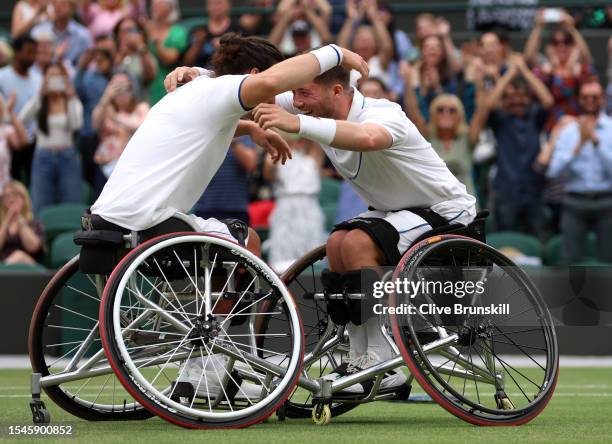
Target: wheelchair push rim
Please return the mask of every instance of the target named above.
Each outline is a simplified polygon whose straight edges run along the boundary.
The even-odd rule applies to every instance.
[[[303,331],[299,314],[284,284],[263,261],[233,242],[203,233],[175,233],[150,240],[128,254],[114,270],[105,289],[100,311],[102,343],[111,365],[126,389],[150,411],[171,422],[188,428],[225,428],[244,427],[263,420],[275,411],[291,393],[299,378],[303,354]],[[279,338],[276,350],[260,348],[253,338],[254,331],[233,327],[234,320],[241,315],[248,315],[250,329],[258,316],[258,307],[272,297],[276,297],[275,314],[286,317],[285,332],[267,334]],[[176,384],[187,375],[185,362],[195,362],[204,368],[213,370],[221,384],[217,395],[212,395],[206,371],[202,371],[197,383],[192,383],[193,392],[188,399],[173,397]],[[235,271],[238,264],[251,281],[245,289],[234,292],[234,304],[229,312],[221,316],[215,310],[217,303],[230,293],[229,288],[236,279]],[[216,266],[226,266],[228,262],[234,266],[221,289],[213,288],[212,277]],[[248,397],[235,373],[262,387],[260,398]],[[137,330],[158,336],[157,342],[144,346],[130,340],[136,335],[129,330]],[[235,402],[233,395],[228,395],[230,379],[247,402]],[[147,299],[134,284],[138,279],[153,289]],[[167,267],[173,260],[161,259],[171,251],[176,258],[172,272]],[[145,274],[155,266],[159,272],[154,282]],[[179,295],[190,292],[192,298],[182,305]],[[130,303],[132,311],[127,320],[120,315]],[[162,390],[159,380],[162,374],[171,385]],[[229,365],[223,368],[218,359],[221,354]],[[175,284],[181,280],[188,285],[182,290]],[[241,303],[246,294],[251,298],[249,304]],[[196,395],[201,388],[207,396]],[[172,278],[169,273],[178,273]]]
[[[467,264],[459,276],[482,271],[497,292],[489,293],[495,298],[504,288],[503,300],[519,300],[532,305],[525,310],[497,318],[470,314],[463,316],[424,315],[417,307],[422,302],[430,303],[440,301],[440,297],[423,293],[410,298],[394,292],[390,295],[390,307],[399,307],[406,304],[415,306],[413,314],[401,314],[391,313],[390,317],[394,336],[399,349],[411,372],[426,392],[446,410],[466,421],[478,425],[520,425],[533,419],[542,411],[552,396],[558,376],[558,347],[551,316],[539,293],[524,272],[503,255],[487,245],[473,239],[455,235],[443,235],[427,239],[414,246],[405,254],[395,270],[393,280],[404,278],[410,280],[423,279],[423,275],[439,276],[441,267],[431,266],[450,253],[448,273],[457,277],[458,263],[467,258]],[[531,366],[521,371],[508,362],[508,355],[520,355]],[[509,294],[509,283],[494,276],[497,270],[503,271],[519,289]],[[512,323],[540,324],[511,330],[507,324],[512,319]],[[530,312],[536,313],[534,317],[517,321]],[[479,300],[474,296],[468,304],[477,305]],[[531,354],[530,350],[536,350],[541,354]]]
[[[99,337],[97,317],[102,290],[103,280],[98,283],[95,276],[82,274],[79,270],[79,257],[75,256],[56,273],[45,287],[34,310],[30,324],[28,341],[29,355],[33,371],[41,375],[41,385],[45,392],[59,407],[76,416],[90,421],[145,419],[151,417],[150,413],[136,402],[123,388],[110,368],[104,356]]]

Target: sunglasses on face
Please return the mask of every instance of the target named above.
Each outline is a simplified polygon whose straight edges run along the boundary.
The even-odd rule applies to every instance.
[[[437,114],[448,113],[452,115],[458,114],[457,113],[457,108],[451,106],[445,107],[447,106],[438,106],[436,109]]]
[[[567,39],[556,39],[552,41],[552,44],[555,46],[562,46],[560,45],[569,46],[573,44],[573,43],[571,40]]]
[[[141,31],[136,27],[129,27],[121,29],[121,32],[132,33],[138,33]]]
[[[601,97],[601,95],[597,94],[592,94],[588,95],[582,95],[580,96],[580,100],[591,100],[596,101],[600,99]]]

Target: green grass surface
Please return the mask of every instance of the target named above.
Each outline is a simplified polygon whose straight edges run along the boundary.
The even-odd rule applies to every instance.
[[[456,418],[435,404],[414,404],[379,402],[361,406],[351,412],[333,419],[328,426],[317,427],[309,420],[288,420],[282,423],[273,417],[267,422],[244,430],[202,431],[185,430],[155,418],[144,421],[95,423],[79,420],[64,412],[50,401],[46,400],[54,422],[73,424],[75,437],[70,439],[37,438],[35,442],[86,442],[96,444],[121,442],[128,444],[194,443],[245,444],[286,442],[291,443],[389,443],[393,442],[436,443],[479,443],[514,443],[612,442],[612,368],[571,368],[562,369],[557,389],[551,402],[541,415],[528,424],[520,427],[505,427],[487,428],[472,426]],[[29,372],[24,370],[0,370],[0,442],[34,442],[31,438],[7,437],[7,425],[32,424],[29,409]]]

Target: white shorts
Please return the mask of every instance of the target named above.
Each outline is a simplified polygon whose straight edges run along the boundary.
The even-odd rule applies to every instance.
[[[400,254],[405,253],[415,240],[424,233],[432,229],[432,226],[422,218],[414,213],[406,210],[392,212],[388,212],[375,210],[370,210],[356,216],[362,218],[381,218],[385,220],[395,228],[399,234],[399,241],[397,247]],[[437,212],[451,223],[469,224],[474,218],[476,209],[445,211],[440,211],[436,208]]]

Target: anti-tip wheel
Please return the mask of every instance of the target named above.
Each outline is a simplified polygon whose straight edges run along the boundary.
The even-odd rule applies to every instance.
[[[315,425],[322,426],[327,425],[331,420],[332,416],[330,407],[326,404],[322,405],[319,405],[314,408],[312,412],[312,418]]]
[[[33,423],[38,424],[49,424],[51,420],[49,411],[47,410],[45,405],[43,401],[39,400],[32,400],[30,403],[30,408],[32,413],[32,417]]]

